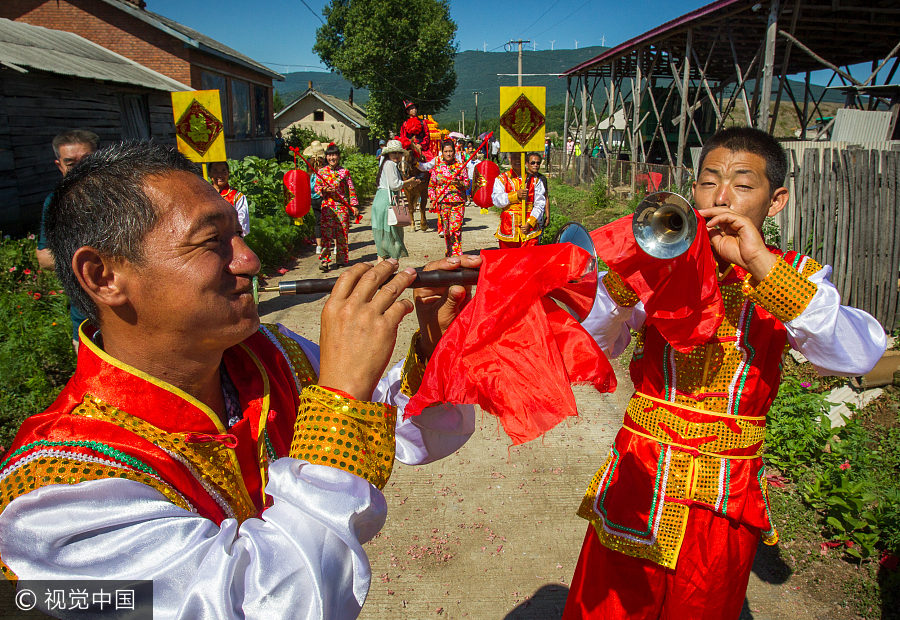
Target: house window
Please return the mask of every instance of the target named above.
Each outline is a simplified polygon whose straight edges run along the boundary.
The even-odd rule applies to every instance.
[[[268,88],[254,84],[254,103],[255,135],[259,137],[270,135],[270,120],[272,116],[269,110],[268,101],[269,103]]]
[[[315,110],[313,114],[313,120],[318,122],[322,122],[325,120],[324,115],[324,110]]]
[[[231,79],[232,131],[235,138],[245,138],[250,135],[251,127],[251,113],[250,88],[247,83],[239,80]]]
[[[201,90],[218,90],[223,120],[227,123],[229,117],[228,110],[229,110],[226,86],[226,77],[205,71],[201,71]]]

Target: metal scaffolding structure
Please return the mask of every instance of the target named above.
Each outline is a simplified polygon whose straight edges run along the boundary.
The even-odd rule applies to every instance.
[[[831,71],[827,86],[847,86],[847,104],[870,108],[881,103],[893,108],[896,122],[898,101],[873,87],[880,74],[882,84],[890,84],[900,64],[900,0],[720,0],[659,26],[565,72],[567,89],[564,119],[565,135],[579,140],[587,154],[598,144],[607,156],[638,162],[665,163],[679,169],[689,165],[689,147],[702,145],[705,139],[722,127],[740,102],[744,115],[744,124],[773,133],[781,105],[789,100],[801,123],[801,140],[812,120],[823,116],[820,106],[827,89],[814,96],[810,81],[812,71]],[[611,123],[607,129],[597,129],[601,122],[624,110],[626,125],[623,137],[616,137]],[[850,66],[871,62],[871,76],[861,81],[851,75]],[[803,77],[803,88],[792,88],[787,76]]]

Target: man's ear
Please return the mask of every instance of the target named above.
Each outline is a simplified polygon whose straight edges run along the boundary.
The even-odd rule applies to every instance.
[[[79,283],[99,308],[106,307],[115,307],[125,305],[128,301],[126,270],[127,261],[123,259],[104,255],[91,246],[82,246],[74,253],[72,261],[72,268]]]
[[[65,170],[59,160],[60,159],[55,159],[54,162],[56,166],[60,172],[64,177],[65,175]]]
[[[770,206],[767,212],[767,217],[773,217],[778,213],[784,209],[787,204],[789,197],[789,190],[784,187],[779,187],[773,194],[770,202]]]

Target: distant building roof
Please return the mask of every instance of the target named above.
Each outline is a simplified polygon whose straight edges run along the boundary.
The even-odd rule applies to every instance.
[[[314,89],[310,88],[295,100],[274,116],[276,120],[287,113],[300,102],[308,96],[312,96],[331,108],[356,128],[368,128],[369,126],[365,111],[360,107],[334,96],[319,92]]]
[[[162,91],[188,91],[190,87],[113,52],[78,35],[0,18],[0,64],[25,74],[32,69],[63,75],[139,86]]]
[[[221,57],[266,75],[272,79],[284,81],[284,77],[280,74],[273,71],[264,65],[205,35],[166,17],[138,7],[128,2],[121,0],[102,0],[108,4],[184,42],[187,46],[212,55]]]

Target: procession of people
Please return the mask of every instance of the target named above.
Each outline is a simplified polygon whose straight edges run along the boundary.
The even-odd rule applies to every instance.
[[[46,247],[69,299],[87,317],[75,334],[80,346],[75,374],[50,408],[27,419],[0,465],[0,567],[10,580],[67,579],[153,580],[153,613],[164,618],[354,618],[361,610],[372,580],[365,546],[388,519],[384,490],[396,461],[423,465],[456,453],[475,431],[475,401],[435,401],[417,415],[406,415],[444,336],[475,294],[490,296],[490,289],[430,284],[403,298],[417,271],[398,262],[408,256],[403,230],[415,217],[403,192],[425,184],[445,255],[423,267],[428,271],[488,268],[499,254],[516,257],[537,250],[550,219],[549,183],[541,171],[543,152],[512,153],[510,167],[492,180],[490,198],[498,212],[495,255],[464,246],[463,227],[478,168],[496,155],[493,145],[432,139],[415,102],[405,101],[406,120],[383,145],[369,218],[378,263],[352,262],[349,243],[352,217],[363,207],[336,143],[307,146],[320,271],[342,268],[322,313],[319,343],[303,338],[282,325],[261,323],[252,288],[261,264],[244,239],[252,226],[246,197],[230,186],[227,163],[209,166],[210,183],[180,152],[152,142],[120,143],[89,152],[67,170],[45,206]],[[656,291],[643,286],[656,270],[677,281],[694,268],[686,260],[648,261],[636,251],[599,276],[588,318],[564,329],[585,331],[596,346],[569,352],[586,366],[620,355],[634,338],[631,372],[634,387],[621,428],[579,503],[574,489],[570,509],[589,521],[563,618],[739,618],[758,542],[777,543],[777,525],[770,512],[762,455],[768,409],[778,390],[783,351],[794,347],[822,374],[864,375],[886,349],[885,330],[868,313],[842,304],[827,267],[796,251],[783,252],[764,243],[761,224],[787,205],[787,157],[776,139],[756,129],[730,128],[711,136],[701,152],[692,193],[711,270],[702,285],[714,308],[714,326],[691,320],[707,300],[680,298],[678,311],[660,310]],[[401,320],[414,311],[418,327],[403,360],[389,368]],[[600,258],[631,228],[624,219],[592,234]],[[509,365],[510,372],[533,372],[528,348],[491,362]],[[672,324],[695,337],[688,347],[674,335]],[[412,165],[404,177],[400,163],[409,153]]]

